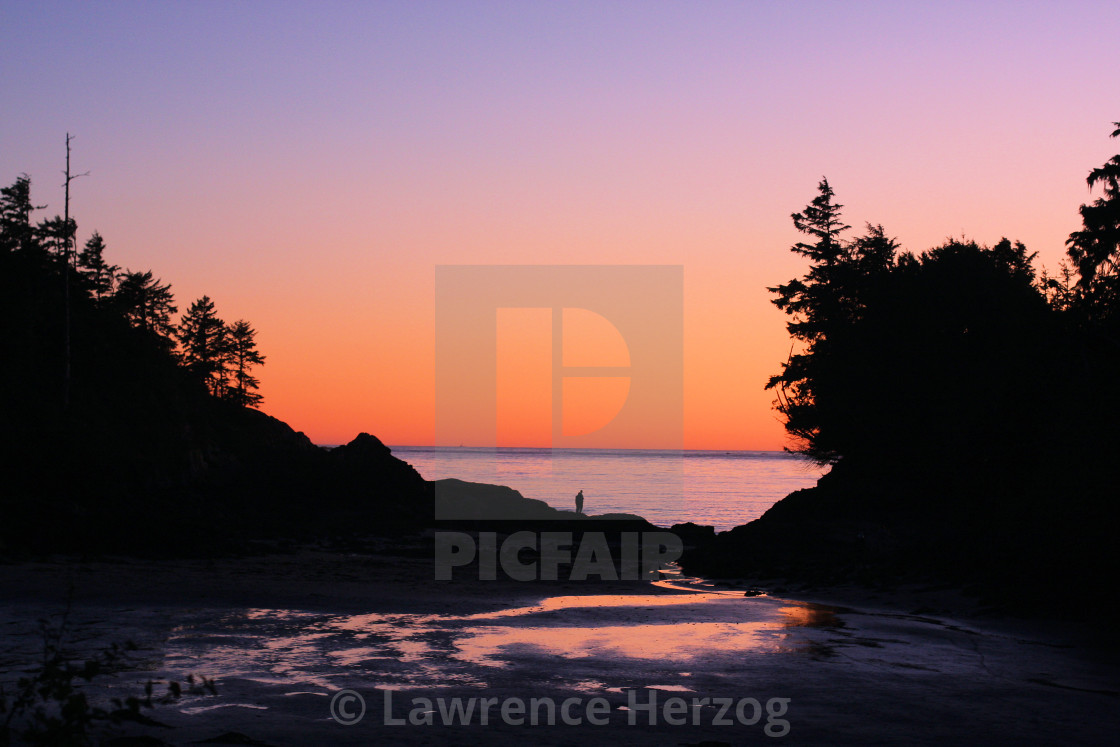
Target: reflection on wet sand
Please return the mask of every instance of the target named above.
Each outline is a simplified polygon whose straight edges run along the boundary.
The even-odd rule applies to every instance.
[[[545,599],[539,605],[459,618],[472,621],[518,618],[519,624],[494,625],[473,629],[456,640],[457,658],[486,666],[500,666],[509,660],[530,655],[546,654],[570,659],[593,658],[616,660],[624,659],[681,661],[733,653],[803,652],[806,647],[790,640],[789,629],[799,627],[838,627],[842,624],[831,607],[807,603],[788,603],[775,610],[773,603],[748,604],[740,592],[718,591],[695,592],[685,587],[663,582],[658,585],[684,593],[669,595],[568,596]],[[589,612],[611,607],[613,618],[626,614],[617,608],[632,608],[632,619],[623,625],[564,625],[562,621],[586,622]],[[568,611],[568,615],[550,615],[558,611]],[[551,621],[559,624],[532,624]]]
[[[700,698],[791,697],[799,715],[796,727],[811,742],[828,744],[838,723],[859,729],[870,711],[903,723],[931,726],[928,743],[946,742],[936,730],[949,712],[959,718],[962,691],[979,703],[1004,702],[1001,728],[1018,737],[1033,735],[1030,718],[1058,702],[1071,722],[1084,723],[1115,697],[1115,664],[1090,658],[1080,650],[925,616],[835,607],[717,589],[678,578],[623,595],[562,594],[531,604],[513,602],[498,611],[474,614],[479,604],[456,614],[454,599],[414,611],[367,614],[275,608],[128,609],[86,606],[69,614],[75,643],[94,650],[124,629],[140,644],[136,656],[144,668],[119,674],[97,698],[132,694],[147,681],[183,680],[191,672],[218,680],[218,693],[166,708],[167,717],[185,729],[220,721],[235,731],[247,722],[322,729],[331,695],[349,687],[370,697],[371,715],[382,691],[403,691],[426,697],[519,697],[529,694],[562,700],[573,695],[606,698],[615,712],[627,708],[632,693],[667,692]],[[14,650],[33,655],[37,637],[32,626],[0,618]],[[684,743],[728,736],[717,730],[677,738]],[[833,695],[857,691],[864,711]],[[974,724],[989,723],[987,710],[963,713]]]
[[[489,666],[500,666],[520,656],[546,654],[570,659],[589,658],[604,660],[636,659],[681,661],[733,651],[780,651],[780,641],[766,633],[775,633],[781,627],[770,623],[680,623],[671,624],[607,626],[594,628],[574,627],[535,627],[481,628],[458,640],[456,644],[459,651],[456,657],[468,662]]]
[[[337,678],[351,676],[358,670],[377,673],[377,681],[388,687],[432,686],[436,683],[484,687],[486,672],[542,656],[626,666],[625,662],[686,661],[778,653],[815,653],[811,646],[791,635],[791,629],[801,627],[837,627],[841,625],[832,608],[806,603],[793,603],[762,597],[745,598],[741,592],[701,590],[671,582],[659,582],[660,594],[551,596],[534,605],[471,615],[407,614],[319,615],[289,610],[251,610],[219,620],[222,631],[201,632],[194,626],[183,626],[171,633],[169,659],[197,661],[219,677],[240,677],[275,684],[295,680],[329,687]],[[462,666],[486,667],[471,675]]]
[[[448,685],[484,687],[487,673],[538,657],[611,663],[626,668],[625,662],[690,661],[736,656],[819,652],[792,633],[793,629],[842,626],[832,607],[760,597],[745,597],[742,592],[699,588],[677,581],[656,582],[660,594],[568,595],[547,598],[533,605],[470,615],[376,613],[353,615],[329,615],[290,610],[254,609],[176,626],[168,641],[167,664],[193,661],[213,676],[242,678],[263,684],[300,683],[329,688],[358,672],[375,673],[379,685],[402,688]],[[472,673],[462,667],[484,667]]]
[[[839,610],[834,607],[819,604],[804,602],[799,602],[789,606],[785,606],[779,609],[779,613],[783,615],[781,622],[787,628],[801,627],[816,628],[838,628],[844,626],[837,614]]]

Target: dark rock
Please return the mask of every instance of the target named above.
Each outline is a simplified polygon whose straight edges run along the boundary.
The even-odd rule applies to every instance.
[[[671,527],[670,531],[678,536],[686,547],[697,547],[705,545],[715,539],[716,534],[713,526],[699,525],[692,522],[685,522],[687,523],[676,524]]]
[[[452,478],[435,481],[435,515],[440,521],[515,520],[548,520],[576,518],[569,512],[563,512],[538,499],[527,499],[517,491],[505,486],[469,482]]]
[[[347,444],[335,448],[330,451],[332,458],[345,462],[358,462],[372,460],[383,460],[391,457],[391,449],[383,444],[379,439],[368,433],[363,432]]]

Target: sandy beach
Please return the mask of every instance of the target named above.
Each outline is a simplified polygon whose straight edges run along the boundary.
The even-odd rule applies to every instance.
[[[102,736],[146,735],[166,743],[321,744],[744,744],[784,739],[797,744],[1106,743],[1119,725],[1120,659],[1116,645],[1076,625],[1002,618],[949,591],[923,591],[748,594],[746,588],[673,577],[657,582],[436,582],[422,542],[399,542],[361,553],[305,548],[295,553],[220,560],[88,561],[54,558],[0,566],[1,678],[9,692],[15,677],[31,668],[43,646],[38,621],[65,622],[65,647],[77,661],[114,642],[134,644],[124,671],[96,678],[87,688],[92,702],[140,694],[149,679],[157,694],[189,674],[213,679],[217,693],[199,690],[145,712],[164,726],[115,726]]]

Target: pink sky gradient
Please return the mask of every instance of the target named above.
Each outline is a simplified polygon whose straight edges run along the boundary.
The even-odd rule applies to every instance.
[[[321,443],[340,443],[366,430],[395,445],[433,441],[434,267],[441,264],[675,264],[685,270],[685,447],[776,450],[787,443],[763,385],[790,351],[783,318],[765,290],[802,272],[789,215],[812,199],[820,176],[828,176],[852,226],[879,222],[908,249],[920,252],[961,233],[982,243],[1019,238],[1053,270],[1087,194],[1084,176],[1116,151],[1109,124],[1120,118],[1120,82],[1115,73],[1120,3],[1096,3],[422,3],[5,3],[0,12],[0,182],[28,172],[42,217],[62,211],[63,135],[73,133],[75,170],[92,172],[74,184],[72,209],[82,242],[95,229],[107,239],[110,261],[132,269],[150,269],[173,286],[181,310],[207,293],[225,320],[251,319],[269,363],[260,372],[265,409]]]

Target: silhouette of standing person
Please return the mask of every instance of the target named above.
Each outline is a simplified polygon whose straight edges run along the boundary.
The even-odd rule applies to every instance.
[[[577,494],[575,498],[575,502],[576,508],[577,513],[581,514],[583,513],[584,497],[582,490],[580,490]]]

